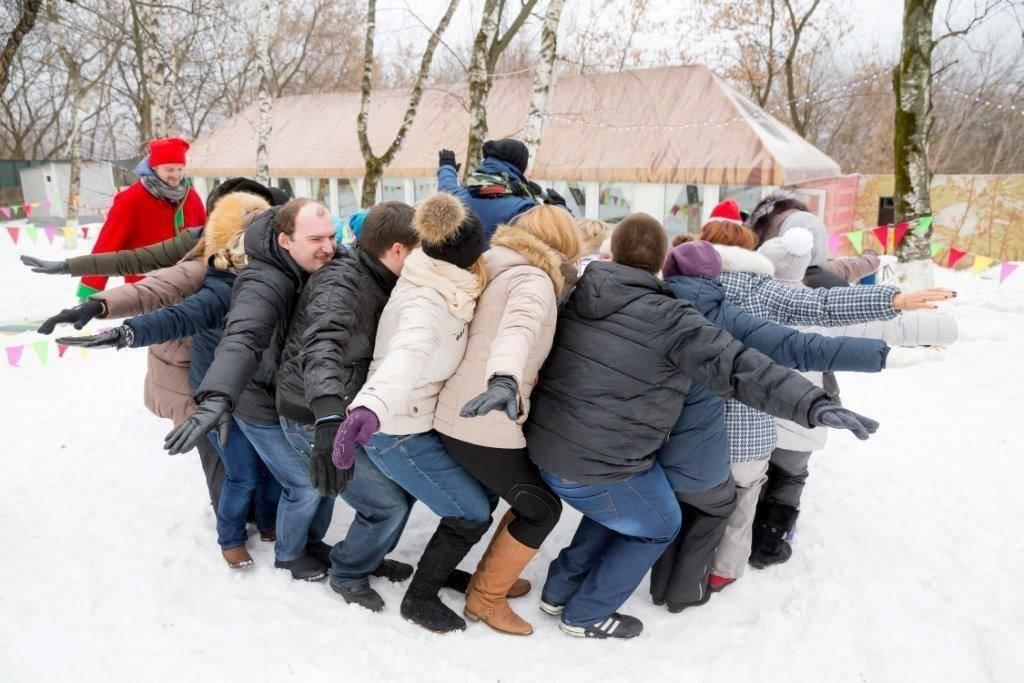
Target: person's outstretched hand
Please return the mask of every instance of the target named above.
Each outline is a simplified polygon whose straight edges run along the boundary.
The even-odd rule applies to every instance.
[[[820,398],[812,404],[809,414],[809,423],[813,426],[822,426],[849,430],[860,440],[866,440],[878,430],[879,423],[871,419],[835,404],[826,398]]]
[[[57,324],[64,323],[73,323],[75,328],[79,330],[95,317],[104,315],[104,306],[100,301],[88,300],[72,308],[65,309],[45,321],[38,329],[38,333],[47,335],[52,333]]]
[[[311,484],[324,496],[333,499],[342,493],[351,479],[354,472],[354,465],[346,470],[338,469],[334,464],[332,458],[335,440],[342,422],[340,418],[317,422],[313,447],[310,457],[309,472]]]
[[[56,342],[63,345],[90,348],[96,348],[109,346],[121,349],[131,345],[134,335],[132,328],[127,325],[122,325],[95,335],[57,338]]]
[[[489,380],[487,390],[478,396],[468,401],[460,411],[460,416],[466,418],[482,416],[494,410],[503,409],[509,420],[514,421],[518,418],[518,397],[519,389],[517,381],[511,376],[496,375]]]
[[[338,430],[333,442],[332,461],[335,467],[340,470],[349,470],[353,468],[356,456],[355,444],[365,446],[380,427],[379,419],[373,411],[364,407],[357,407],[351,411]]]
[[[439,167],[446,166],[453,166],[458,172],[461,168],[461,164],[457,163],[456,160],[455,153],[451,150],[443,149],[439,151]]]
[[[208,397],[201,402],[195,412],[165,437],[164,448],[172,455],[183,453],[193,449],[206,434],[215,428],[219,430],[219,442],[223,450],[227,448],[230,431],[230,401],[226,396],[215,394]]]
[[[928,288],[906,293],[899,293],[893,298],[892,305],[896,310],[907,311],[930,309],[938,308],[933,302],[950,300],[957,296],[956,291],[943,288]]]
[[[70,272],[67,260],[57,261],[48,261],[26,255],[22,255],[20,259],[23,264],[31,269],[33,273],[52,274],[69,274]]]

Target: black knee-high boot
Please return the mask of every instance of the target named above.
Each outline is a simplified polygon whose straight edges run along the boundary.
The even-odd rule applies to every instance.
[[[797,509],[783,504],[765,501],[758,502],[753,525],[752,550],[749,561],[750,565],[758,569],[762,569],[772,565],[786,562],[792,556],[792,549],[785,538],[795,522],[799,514]]]

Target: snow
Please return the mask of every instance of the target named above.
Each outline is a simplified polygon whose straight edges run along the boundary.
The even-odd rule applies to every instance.
[[[503,636],[475,623],[465,633],[437,637],[403,621],[396,613],[404,586],[374,582],[389,605],[381,615],[347,605],[324,584],[299,584],[272,567],[272,547],[252,536],[249,545],[257,566],[247,573],[229,570],[220,558],[200,467],[195,455],[166,456],[160,447],[169,426],[142,407],[143,351],[94,351],[84,359],[74,350],[42,367],[31,352],[13,369],[0,354],[4,443],[0,451],[0,533],[5,551],[0,567],[0,680],[359,680],[476,681],[595,680],[752,681],[1016,681],[1024,667],[1024,595],[1020,586],[1024,505],[1019,486],[1024,473],[1016,427],[1023,414],[1024,365],[1017,359],[1024,330],[1024,277],[1018,272],[1004,283],[938,269],[937,284],[956,287],[961,294],[951,307],[965,336],[944,362],[873,376],[846,375],[842,380],[845,405],[881,420],[881,432],[865,445],[841,433],[815,459],[791,562],[748,575],[701,607],[673,615],[651,605],[645,582],[622,610],[645,621],[645,634],[632,642],[580,641],[566,636],[536,607],[547,564],[571,536],[579,516],[570,509],[525,575],[536,588],[513,606],[536,627],[531,638]],[[73,302],[73,279],[32,274],[17,262],[18,253],[59,257],[64,249],[0,240],[0,323],[39,321]],[[437,522],[429,511],[418,505],[394,557],[414,563]],[[340,502],[327,541],[342,539],[352,513]],[[37,341],[38,334],[0,334],[4,346]],[[446,591],[445,602],[460,611],[462,597]],[[462,567],[472,568],[482,549],[478,547]]]

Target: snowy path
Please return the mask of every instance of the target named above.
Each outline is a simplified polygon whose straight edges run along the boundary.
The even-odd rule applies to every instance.
[[[844,402],[882,421],[882,431],[866,445],[840,434],[815,461],[792,562],[749,575],[702,607],[675,616],[651,605],[645,583],[624,609],[645,621],[644,636],[627,644],[571,640],[537,609],[539,589],[514,604],[537,630],[530,638],[501,637],[478,623],[462,635],[430,636],[398,618],[402,587],[376,583],[389,608],[378,616],[345,604],[323,584],[300,584],[272,568],[272,548],[251,538],[256,569],[243,573],[226,570],[216,547],[213,521],[196,456],[166,457],[159,448],[168,424],[149,415],[141,405],[145,353],[106,351],[52,361],[45,368],[27,354],[20,368],[9,368],[0,354],[2,432],[0,505],[0,681],[104,680],[301,680],[534,681],[538,680],[807,681],[1020,681],[1024,675],[1024,588],[1024,520],[1022,424],[1024,276],[1015,274],[1005,285],[941,271],[940,283],[961,288],[953,308],[969,339],[954,347],[945,363],[871,377],[847,375],[843,380]],[[17,253],[47,251],[6,246],[0,253],[0,323],[42,319],[72,301],[70,279],[31,275],[16,262]],[[435,525],[435,517],[419,505],[395,556],[413,563]],[[579,517],[570,509],[526,575],[539,588],[548,561],[568,539]],[[328,540],[342,538],[351,514],[340,502]],[[3,345],[38,340],[35,334],[0,335]],[[460,597],[449,593],[444,600],[459,609]]]

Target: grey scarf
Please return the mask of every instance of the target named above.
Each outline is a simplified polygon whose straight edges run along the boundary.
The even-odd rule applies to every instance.
[[[184,199],[188,192],[191,184],[185,179],[176,187],[171,187],[155,175],[146,174],[139,177],[148,192],[158,199],[166,200],[172,204],[177,205]]]

